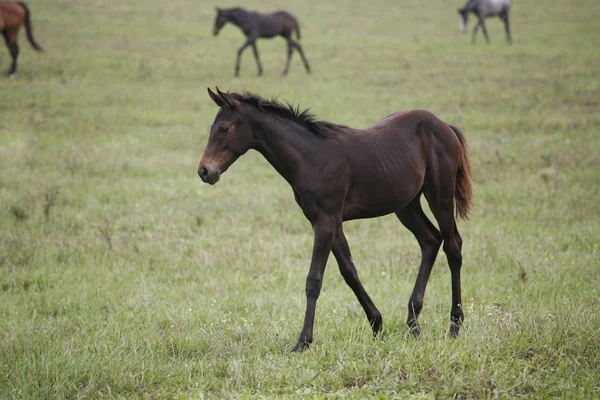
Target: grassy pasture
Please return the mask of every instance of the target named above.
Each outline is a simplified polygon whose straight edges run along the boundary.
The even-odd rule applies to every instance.
[[[458,33],[458,1],[305,1],[285,6],[301,20],[302,44],[314,72],[307,77],[296,54],[287,79],[279,77],[286,58],[283,40],[261,40],[258,45],[265,74],[258,79],[250,49],[244,54],[240,79],[232,78],[236,51],[244,37],[231,25],[212,38],[214,3],[202,1],[62,0],[29,0],[36,39],[47,52],[34,54],[21,32],[20,70],[16,80],[0,82],[0,398],[214,398],[218,397],[403,398],[595,398],[600,391],[600,86],[600,4],[597,0],[513,2],[513,46],[506,44],[500,20],[487,20],[491,46]],[[374,342],[362,311],[331,256],[317,310],[314,345],[302,355],[289,354],[301,327],[305,304],[304,285],[312,244],[311,230],[294,201],[289,187],[257,152],[247,153],[212,187],[200,183],[195,170],[217,109],[206,95],[206,86],[250,90],[309,107],[324,119],[365,128],[394,111],[424,107],[463,130],[468,140],[474,178],[475,206],[470,222],[458,222],[464,240],[463,297],[466,320],[460,339],[447,339],[450,305],[450,276],[444,254],[440,253],[429,284],[421,319],[424,335],[415,341],[405,328],[406,306],[421,257],[416,241],[393,216],[348,223],[344,226],[362,282],[385,318],[382,339]],[[282,8],[282,2],[250,0],[243,5],[264,11]],[[9,69],[8,51],[0,49],[0,71]]]

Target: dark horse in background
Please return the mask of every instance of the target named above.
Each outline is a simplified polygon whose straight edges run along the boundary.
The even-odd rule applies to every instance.
[[[460,30],[465,34],[468,21],[468,17],[470,13],[475,14],[478,19],[478,21],[474,28],[472,38],[472,42],[475,43],[476,34],[480,26],[481,26],[486,42],[490,43],[486,27],[485,26],[484,19],[489,17],[498,16],[504,23],[508,43],[512,43],[511,33],[510,32],[509,13],[511,4],[511,0],[469,0],[467,4],[462,8],[458,10],[460,17]]]
[[[35,50],[41,52],[42,48],[37,44],[32,35],[31,16],[30,12],[26,4],[21,2],[14,2],[0,1],[0,32],[3,36],[12,58],[12,63],[8,72],[9,77],[17,72],[17,59],[19,54],[18,35],[19,30],[24,23],[27,36],[30,43]]]
[[[222,9],[216,8],[217,12],[213,32],[216,37],[220,30],[229,21],[240,28],[247,38],[246,42],[238,49],[235,70],[235,77],[239,76],[240,63],[240,59],[243,52],[248,46],[252,46],[253,51],[258,67],[258,75],[262,75],[263,71],[256,44],[257,38],[271,38],[279,35],[286,39],[288,54],[286,65],[282,75],[287,75],[293,51],[294,48],[299,52],[307,72],[310,73],[310,66],[303,52],[301,45],[296,41],[292,39],[292,32],[296,32],[297,39],[300,39],[300,31],[297,19],[291,14],[285,11],[279,11],[274,13],[264,14],[245,10],[241,8]]]
[[[360,301],[375,336],[382,330],[382,316],[360,282],[342,226],[344,221],[362,218],[370,218],[395,213],[401,223],[413,233],[421,248],[422,258],[414,289],[408,304],[408,326],[415,335],[420,335],[418,316],[422,309],[425,290],[435,259],[442,244],[451,271],[452,297],[450,336],[458,336],[462,321],[460,272],[462,263],[462,241],[455,222],[455,201],[457,214],[466,219],[472,203],[471,174],[465,139],[458,129],[442,121],[428,111],[418,110],[395,113],[363,131],[318,120],[311,114],[252,94],[214,93],[209,89],[209,96],[220,108],[211,127],[208,143],[198,167],[198,175],[206,183],[215,184],[236,159],[251,149],[257,150],[291,186],[297,203],[313,227],[314,243],[311,262],[306,282],[307,304],[303,328],[293,351],[302,351],[313,341],[313,326],[316,306],[329,253],[333,253],[343,277]],[[439,231],[427,217],[421,207],[420,196],[424,195],[439,226]]]

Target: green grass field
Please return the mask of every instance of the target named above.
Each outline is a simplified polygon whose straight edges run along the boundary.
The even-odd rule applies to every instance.
[[[35,35],[46,53],[34,53],[21,31],[20,69],[15,80],[0,80],[0,398],[336,398],[596,398],[600,390],[600,4],[597,0],[514,2],[512,11],[513,45],[507,45],[500,19],[486,21],[492,44],[459,33],[457,9],[464,1],[304,1],[284,6],[301,20],[303,46],[314,72],[307,76],[296,54],[288,78],[279,77],[286,59],[283,39],[258,42],[265,74],[259,79],[250,49],[244,54],[240,79],[233,78],[236,51],[244,39],[234,26],[227,26],[216,39],[211,35],[215,6],[235,6],[232,2],[97,0],[29,0]],[[393,216],[344,224],[361,280],[385,318],[382,339],[374,341],[362,309],[330,259],[317,309],[314,346],[301,355],[289,353],[301,328],[305,304],[304,285],[311,255],[312,231],[293,198],[290,188],[256,151],[243,156],[214,187],[202,184],[195,171],[217,109],[205,92],[208,86],[237,92],[246,89],[308,107],[323,119],[364,128],[395,111],[424,107],[463,130],[469,143],[476,204],[470,221],[458,223],[464,240],[462,277],[465,324],[459,339],[447,339],[450,308],[450,273],[441,251],[429,284],[421,319],[424,335],[414,340],[405,325],[407,304],[418,269],[420,251],[415,239]],[[242,5],[264,11],[279,9],[283,2],[251,0]],[[9,69],[8,50],[0,48],[0,71]]]

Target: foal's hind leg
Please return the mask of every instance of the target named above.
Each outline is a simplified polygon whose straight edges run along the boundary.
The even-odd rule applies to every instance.
[[[510,30],[509,18],[509,14],[508,10],[503,10],[499,15],[500,18],[503,22],[505,26],[505,30],[507,38],[507,41],[511,44],[512,44],[512,40]]]
[[[411,231],[417,240],[420,246],[422,254],[421,263],[413,291],[408,304],[408,317],[407,322],[408,326],[415,336],[420,335],[421,331],[418,322],[418,318],[423,306],[424,295],[430,274],[442,242],[441,234],[429,220],[424,213],[421,207],[419,195],[409,203],[405,208],[395,213],[404,226]]]
[[[462,239],[456,227],[454,212],[455,174],[450,174],[446,173],[445,176],[438,175],[435,183],[426,188],[425,196],[434,215],[439,224],[441,233],[443,240],[443,248],[446,255],[451,273],[452,289],[452,299],[451,318],[450,335],[454,337],[458,336],[464,317],[461,300],[461,283],[460,274],[462,263]],[[452,167],[446,166],[439,171],[451,171]]]
[[[311,71],[311,70],[308,62],[303,52],[301,45],[297,42],[290,38],[288,41],[289,44],[298,51],[301,57],[306,70],[310,75]]]
[[[382,319],[381,314],[374,304],[362,285],[358,276],[357,271],[353,263],[351,253],[346,238],[340,225],[336,233],[332,247],[332,251],[338,263],[340,271],[345,281],[355,294],[364,310],[368,320],[373,330],[374,337],[381,331],[382,325]]]
[[[472,37],[472,44],[475,44],[476,40],[476,35],[480,25],[480,22],[478,21],[475,26],[473,30]]]
[[[479,17],[480,23],[485,39],[488,45],[490,42],[486,27],[485,28],[484,17]]]

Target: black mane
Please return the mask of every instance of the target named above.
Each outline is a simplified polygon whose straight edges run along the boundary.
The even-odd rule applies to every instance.
[[[228,12],[232,12],[247,11],[247,10],[240,7],[232,7],[234,8],[223,9],[222,11]]]
[[[330,137],[347,127],[318,119],[309,109],[305,109],[301,110],[299,107],[287,102],[284,104],[273,98],[268,99],[256,94],[247,91],[242,94],[234,93],[228,93],[239,102],[251,105],[262,111],[271,113],[284,118],[297,122],[306,126],[312,133],[325,137]]]

